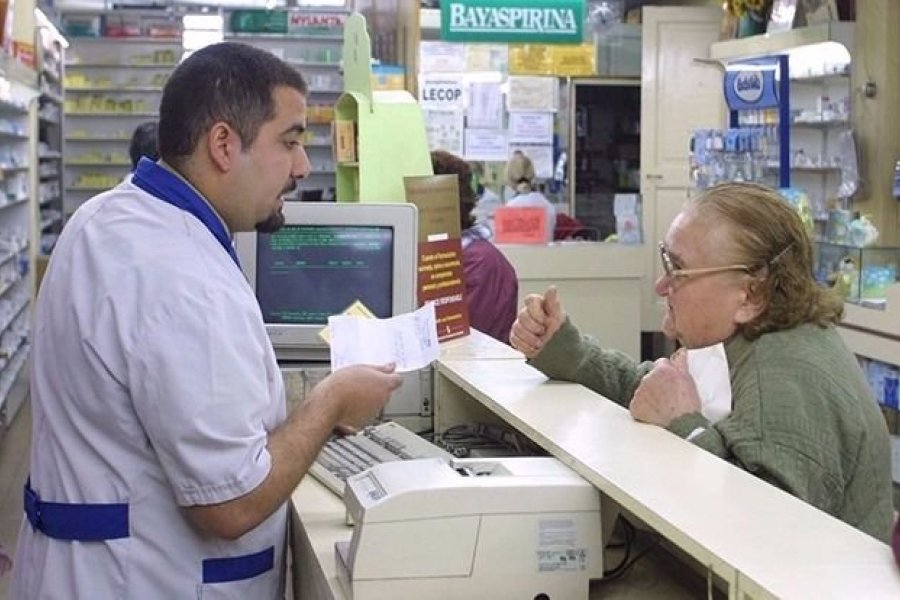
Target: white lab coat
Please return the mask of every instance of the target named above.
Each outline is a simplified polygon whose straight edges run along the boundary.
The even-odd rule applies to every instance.
[[[130,537],[100,542],[69,542],[50,539],[23,522],[15,557],[13,598],[128,598],[262,599],[280,597],[283,591],[287,508],[283,507],[262,524],[234,542],[198,535],[178,507],[223,502],[246,494],[262,482],[271,468],[266,435],[285,419],[284,386],[253,292],[230,256],[196,217],[147,194],[128,181],[82,205],[68,223],[55,249],[36,304],[31,376],[34,430],[31,458],[31,484],[44,501],[70,503],[129,503]],[[204,560],[253,554],[274,546],[274,568],[251,579],[204,585],[201,573]]]

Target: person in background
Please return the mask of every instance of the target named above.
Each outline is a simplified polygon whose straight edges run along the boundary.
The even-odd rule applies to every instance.
[[[231,42],[199,49],[174,69],[162,92],[159,125],[159,162],[141,159],[131,179],[79,206],[59,238],[36,302],[30,379],[33,425],[30,478],[25,487],[25,518],[19,534],[12,585],[12,598],[282,598],[289,498],[334,428],[362,426],[379,412],[401,380],[391,367],[354,366],[334,371],[287,416],[284,383],[253,292],[238,264],[231,237],[237,231],[275,231],[284,223],[283,198],[311,169],[302,141],[307,119],[307,84],[296,70],[268,52]]]
[[[536,176],[535,170],[531,159],[521,151],[515,150],[506,166],[506,174],[507,184],[515,194],[506,202],[506,206],[517,207],[536,207],[543,208],[547,213],[546,225],[547,233],[546,242],[552,242],[554,238],[554,232],[556,224],[556,211],[552,204],[538,191],[534,189],[534,183]]]
[[[493,239],[494,233],[494,212],[496,208],[503,205],[502,201],[499,195],[483,184],[484,170],[483,162],[473,161],[468,163],[472,173],[473,181],[473,187],[475,191],[476,203],[471,213],[475,225],[487,227],[489,233],[490,239]]]
[[[462,159],[448,152],[438,150],[431,153],[432,164],[435,175],[456,175],[458,179],[463,268],[463,275],[470,325],[498,340],[508,344],[510,329],[516,317],[518,298],[518,283],[515,269],[502,253],[490,242],[490,230],[485,225],[474,225],[471,213],[477,200],[471,185],[472,180],[470,166]]]
[[[663,333],[689,350],[723,343],[730,373],[732,412],[714,424],[703,415],[695,382],[687,369],[685,351],[670,357],[640,364],[621,353],[604,348],[582,336],[566,316],[556,290],[528,296],[511,331],[511,343],[548,377],[578,382],[627,407],[636,420],[661,426],[882,541],[888,541],[893,520],[890,448],[887,427],[855,359],[835,328],[844,307],[841,299],[815,283],[812,273],[812,245],[798,214],[776,192],[756,184],[732,183],[713,187],[689,201],[674,220],[659,247],[663,273],[655,283],[655,291],[664,301]]]
[[[158,123],[155,121],[148,121],[137,126],[134,131],[131,138],[129,148],[129,154],[132,166],[132,171],[137,168],[138,163],[141,157],[144,156],[153,161],[158,160],[159,156],[157,141],[158,129]]]

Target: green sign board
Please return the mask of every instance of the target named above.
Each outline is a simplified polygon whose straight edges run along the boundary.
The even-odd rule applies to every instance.
[[[442,0],[441,5],[441,38],[446,41],[473,42],[490,42],[579,44],[583,42],[584,0]]]

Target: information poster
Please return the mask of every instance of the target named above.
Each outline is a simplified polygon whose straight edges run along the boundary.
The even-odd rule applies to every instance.
[[[466,73],[477,72],[492,71],[504,73],[508,71],[508,47],[504,44],[466,44],[465,60],[466,64]]]
[[[421,41],[420,46],[420,73],[447,72],[466,72],[466,50],[464,44],[459,44],[435,41]]]
[[[468,127],[474,129],[492,129],[502,122],[503,116],[503,97],[501,83],[471,83],[469,87],[469,99],[467,113],[467,119]]]
[[[554,113],[546,112],[512,112],[509,119],[509,139],[510,143],[551,145],[553,140],[553,123]]]
[[[461,111],[465,105],[465,83],[461,75],[449,74],[423,75],[419,77],[419,103],[424,108],[432,110]]]
[[[490,161],[498,161],[502,162],[508,160],[509,154],[507,130],[497,129],[488,130],[484,129],[467,129],[465,131],[465,158],[469,160]]]
[[[578,45],[559,45],[554,47],[552,51],[552,74],[559,77],[592,76],[596,74],[596,47],[592,44],[582,44]]]
[[[532,111],[536,112],[549,111],[555,112],[558,107],[558,79],[551,77],[510,77],[508,81],[509,89],[507,97],[507,110],[512,111]]]
[[[463,112],[451,112],[424,110],[423,114],[427,138],[429,143],[429,150],[444,150],[459,156],[464,155],[463,142]]]
[[[463,281],[458,179],[454,174],[419,177],[404,177],[404,183],[407,201],[417,205],[419,217],[419,244],[417,294],[419,306],[431,301],[435,304],[437,337],[441,341],[469,335],[469,318],[465,295],[465,286]]]
[[[540,44],[511,44],[509,48],[509,71],[510,75],[548,75],[552,72],[553,60],[551,46]]]

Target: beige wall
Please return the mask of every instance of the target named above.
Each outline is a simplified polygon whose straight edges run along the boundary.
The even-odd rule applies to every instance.
[[[893,172],[894,164],[900,157],[900,34],[900,3],[896,0],[867,0],[856,3],[857,17],[852,69],[853,101],[853,122],[860,154],[862,189],[855,203],[854,209],[871,216],[881,232],[879,245],[900,245],[900,221],[899,202],[892,197]],[[876,84],[876,95],[868,99],[861,91],[868,82]]]

